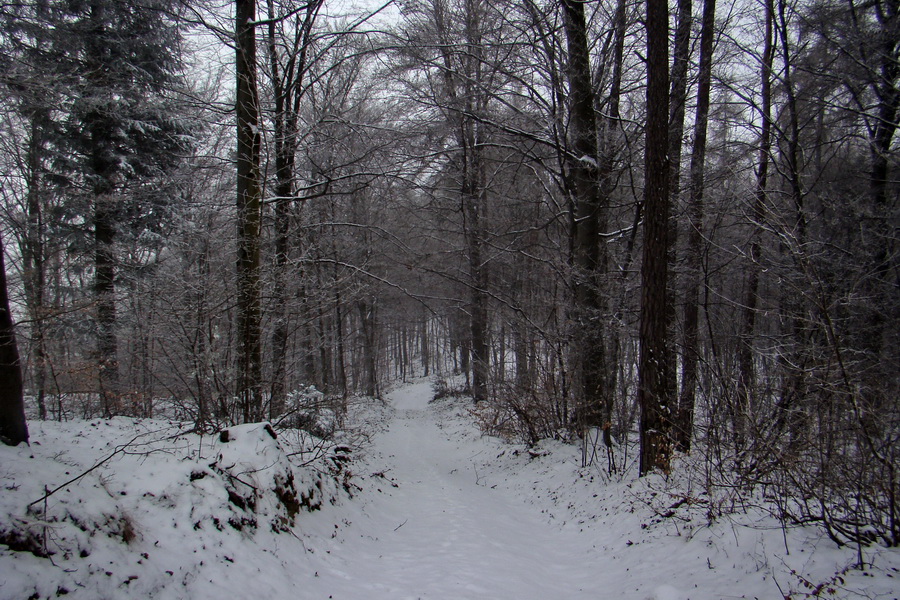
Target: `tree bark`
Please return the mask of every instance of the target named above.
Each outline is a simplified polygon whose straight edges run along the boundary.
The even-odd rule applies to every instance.
[[[115,151],[112,140],[116,127],[101,105],[92,109],[86,118],[86,128],[89,133],[90,166],[92,178],[94,242],[94,289],[97,329],[96,344],[99,389],[104,415],[108,417],[118,413],[118,353],[116,329],[117,316],[115,293],[115,191],[114,180],[117,170]],[[110,60],[110,50],[103,45],[108,25],[103,3],[95,1],[91,5],[90,15],[91,29],[91,40],[87,46],[87,57],[89,76],[92,85],[99,91],[110,87],[106,75]]]
[[[480,157],[469,156],[475,164],[468,164],[467,169],[474,172],[463,176],[470,180],[465,186],[463,192],[463,211],[466,218],[465,231],[468,249],[467,256],[470,280],[470,296],[469,313],[472,375],[471,390],[474,402],[479,402],[487,399],[487,387],[489,376],[488,311],[487,281],[486,270],[483,258],[483,245],[481,220],[484,202],[484,192],[474,180],[480,181]],[[472,136],[470,149],[480,155],[480,150],[475,151],[476,139]]]
[[[261,207],[259,105],[256,73],[255,0],[236,0],[236,108],[237,130],[237,214],[238,224],[237,281],[238,292],[237,317],[238,394],[244,423],[260,418],[262,409],[262,390],[260,270],[260,243]]]
[[[668,98],[668,13],[666,0],[647,0],[647,119],[645,147],[644,238],[641,278],[641,304],[638,400],[641,408],[640,433],[640,474],[644,475],[655,469],[668,472],[671,455],[669,434],[672,418],[672,405],[669,366],[667,335],[667,255],[669,227]]]
[[[620,112],[624,48],[627,20],[627,8],[625,0],[618,0],[616,9],[614,25],[613,60],[607,115],[604,125],[604,139],[602,151],[601,170],[606,173],[604,188],[605,197],[609,198],[613,191],[614,183],[613,170],[620,144],[617,140],[621,126],[620,121],[621,117]],[[622,345],[620,331],[614,327],[609,336],[610,340],[606,364],[605,387],[606,401],[604,409],[604,442],[608,449],[608,453],[612,453],[612,432],[613,406],[618,387],[617,366]],[[635,222],[626,253],[626,257],[621,270],[622,282],[627,276],[636,232],[638,228]],[[619,295],[613,312],[621,312],[625,301],[624,295]]]
[[[46,365],[47,361],[45,300],[46,292],[45,235],[43,212],[43,181],[42,174],[45,148],[44,139],[45,127],[47,122],[46,113],[41,109],[35,109],[31,116],[27,174],[27,221],[26,234],[22,249],[26,298],[32,322],[31,329],[33,362],[32,375],[34,390],[38,402],[39,418],[46,421],[47,413],[45,397],[46,391]]]
[[[459,117],[460,135],[463,153],[463,187],[462,194],[463,210],[466,221],[464,229],[467,241],[471,297],[470,306],[472,379],[471,390],[474,402],[479,402],[487,399],[488,384],[490,372],[488,299],[487,290],[488,276],[484,256],[484,219],[486,204],[484,151],[485,137],[483,124],[469,115],[484,115],[487,103],[486,95],[481,91],[484,85],[482,69],[483,65],[483,53],[481,24],[482,0],[466,0],[465,31],[466,55],[463,59],[466,64],[463,88],[464,92],[465,114]]]
[[[360,318],[363,347],[363,395],[371,397],[378,397],[377,380],[377,351],[375,301],[359,300],[357,306]]]
[[[678,0],[677,16],[674,39],[672,64],[670,74],[671,92],[669,98],[669,163],[670,173],[669,188],[670,206],[668,248],[668,262],[669,266],[667,299],[668,325],[672,329],[669,333],[670,348],[667,354],[670,364],[666,367],[669,372],[674,374],[676,370],[677,353],[674,347],[674,330],[677,314],[678,272],[675,268],[677,257],[678,237],[679,233],[678,218],[682,194],[681,171],[686,105],[688,94],[688,73],[691,50],[691,33],[693,20],[691,0]],[[677,396],[677,378],[673,376],[668,378],[671,388],[668,395],[674,401]]]
[[[688,83],[688,70],[690,58],[691,25],[693,21],[691,0],[678,0],[677,24],[675,34],[671,72],[671,93],[669,98],[670,124],[669,142],[670,178],[670,204],[674,209],[677,205],[677,200],[680,193],[681,163]],[[670,238],[670,243],[675,242]]]
[[[8,445],[16,445],[22,442],[27,443],[29,438],[24,408],[22,375],[18,350],[9,302],[5,269],[5,255],[1,238],[0,240],[0,441]]]
[[[742,452],[745,442],[745,420],[754,402],[755,376],[753,361],[753,336],[755,331],[760,278],[761,236],[768,182],[769,157],[771,150],[771,115],[772,105],[771,90],[772,66],[774,55],[773,30],[774,23],[774,0],[765,0],[765,32],[761,71],[761,129],[759,143],[756,189],[750,214],[752,231],[749,252],[748,276],[741,320],[741,332],[738,340],[737,359],[739,372],[737,396],[731,404],[735,449]]]
[[[892,150],[900,119],[900,0],[879,0],[873,3],[875,15],[879,25],[879,41],[872,87],[877,99],[877,114],[870,132],[871,174],[870,190],[875,218],[872,225],[872,237],[882,240],[874,252],[871,260],[881,288],[874,292],[883,298],[882,302],[887,303],[894,301],[884,290],[896,290],[900,285],[900,266],[896,229],[894,223],[896,212],[896,196],[892,203],[889,191],[891,184],[891,162],[896,163]],[[869,318],[869,350],[876,355],[882,355],[886,341],[884,333],[890,329],[890,320],[880,311],[871,311]]]
[[[429,336],[428,332],[429,320],[427,313],[423,315],[420,326],[421,336],[420,340],[421,344],[421,360],[423,367],[423,376],[427,378],[430,374],[430,364],[431,358]]]
[[[274,135],[275,183],[274,187],[275,281],[272,321],[274,325],[272,335],[272,379],[270,391],[270,414],[277,414],[283,408],[287,391],[287,368],[286,361],[289,337],[287,320],[288,268],[288,257],[290,250],[290,224],[293,204],[296,200],[295,177],[299,111],[304,93],[304,81],[308,66],[307,60],[313,27],[323,0],[313,0],[306,7],[302,21],[298,21],[291,46],[292,50],[282,71],[278,48],[277,17],[273,0],[267,0],[268,24],[268,50],[274,107]],[[298,277],[305,276],[302,269]]]
[[[275,179],[274,192],[276,197],[274,209],[275,249],[275,281],[272,313],[273,329],[271,336],[272,350],[272,376],[269,405],[269,417],[272,421],[282,412],[286,398],[286,359],[288,338],[286,273],[289,247],[290,204],[293,198],[294,166],[295,153],[291,144],[290,125],[291,121],[287,108],[290,104],[279,62],[274,4],[273,0],[267,0],[268,22],[268,49],[274,107],[274,125]]]
[[[117,398],[118,376],[115,287],[115,259],[113,247],[115,234],[111,205],[114,201],[110,190],[98,185],[95,190],[94,232],[95,254],[95,272],[94,291],[96,300],[97,322],[97,349],[100,393],[102,397],[104,414],[108,417],[118,413]]]
[[[569,130],[571,149],[569,157],[570,185],[575,207],[575,220],[573,254],[574,266],[576,349],[576,372],[579,378],[576,419],[582,429],[604,426],[605,406],[608,402],[605,386],[606,367],[605,332],[601,331],[600,319],[605,307],[601,286],[601,280],[606,267],[606,253],[600,242],[600,233],[605,227],[606,202],[604,184],[612,162],[603,161],[606,172],[602,172],[597,143],[598,129],[594,110],[595,100],[591,74],[584,3],[576,0],[562,0],[562,5],[567,42],[567,73],[569,84],[570,119]]]
[[[689,229],[686,252],[685,299],[683,314],[684,325],[682,359],[682,382],[674,433],[676,450],[689,453],[691,446],[697,383],[697,370],[699,359],[699,298],[703,258],[703,240],[705,165],[710,97],[715,16],[715,0],[705,0],[701,26],[698,91],[690,169],[688,211]]]
[[[896,0],[880,0],[873,3],[876,7],[876,17],[880,25],[882,39],[878,53],[877,76],[872,79],[876,82],[874,88],[878,101],[877,118],[871,136],[872,165],[871,172],[871,193],[874,204],[881,211],[888,201],[889,168],[890,162],[891,146],[898,127],[898,114],[900,114],[900,89],[897,84],[900,79],[900,2]]]

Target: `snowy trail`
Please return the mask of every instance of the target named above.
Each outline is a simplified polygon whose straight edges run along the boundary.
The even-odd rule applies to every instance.
[[[256,528],[238,527],[229,519],[247,513],[235,508],[223,483],[208,466],[213,458],[223,465],[225,449],[190,433],[171,438],[172,422],[122,419],[36,423],[32,447],[0,447],[0,539],[8,522],[43,532],[54,562],[0,543],[0,600],[29,597],[98,600],[162,599],[437,600],[757,600],[779,597],[812,597],[810,584],[827,583],[825,598],[895,600],[899,597],[900,554],[895,549],[865,548],[870,569],[855,570],[856,548],[836,548],[817,527],[783,530],[776,519],[760,510],[725,513],[711,520],[709,506],[721,511],[727,498],[708,495],[691,480],[664,481],[660,476],[595,480],[593,471],[579,468],[578,448],[548,439],[539,448],[549,454],[535,458],[496,438],[480,436],[468,415],[459,414],[463,401],[446,400],[432,406],[429,382],[408,385],[388,396],[392,411],[361,404],[356,423],[362,432],[380,431],[360,458],[349,464],[358,493],[352,499],[336,492],[337,481],[316,478],[313,469],[293,466],[304,491],[321,481],[324,503],[320,511],[300,513],[291,532],[276,533],[262,520]],[[136,434],[154,436],[142,452],[124,453],[50,499],[47,516],[26,511],[48,481],[55,485],[94,465]],[[271,467],[272,437],[266,433],[227,453],[257,478]],[[659,512],[688,497],[697,500],[669,516]]]
[[[256,528],[230,520],[248,512],[235,507],[224,481],[209,464],[239,464],[258,481],[275,466],[282,451],[267,432],[228,449],[192,434],[169,435],[179,427],[168,421],[123,419],[35,423],[32,447],[0,447],[0,600],[26,598],[213,600],[244,598],[283,600],[741,600],[812,597],[811,589],[824,589],[822,598],[896,600],[900,595],[900,554],[894,548],[866,547],[867,570],[855,569],[857,548],[837,548],[818,527],[783,529],[775,518],[761,509],[728,512],[728,496],[709,494],[684,472],[668,481],[659,476],[594,480],[594,470],[580,469],[577,447],[546,439],[539,448],[548,454],[535,458],[498,439],[480,435],[460,402],[448,400],[430,406],[431,384],[422,381],[390,394],[391,412],[364,404],[354,417],[361,433],[379,430],[362,456],[348,465],[358,492],[352,499],[337,493],[337,480],[317,477],[312,467],[293,466],[302,492],[319,483],[324,503],[320,511],[300,513],[290,533],[271,531],[275,498],[264,491]],[[10,522],[54,553],[54,561],[6,546]],[[86,475],[44,503],[43,514],[28,512],[28,503],[41,496],[43,486],[69,480],[73,471]],[[136,435],[149,436],[147,443],[97,467],[113,450]],[[239,431],[257,431],[260,425],[246,424]]]
[[[428,382],[402,388],[388,398],[398,411],[389,428],[374,441],[389,466],[389,474],[400,486],[369,510],[371,516],[386,523],[379,535],[345,541],[346,560],[325,562],[319,570],[315,587],[335,598],[445,599],[484,598],[500,599],[597,598],[596,573],[583,562],[589,546],[584,537],[552,526],[533,508],[502,491],[481,485],[471,459],[485,448],[449,441],[427,403],[432,393]]]

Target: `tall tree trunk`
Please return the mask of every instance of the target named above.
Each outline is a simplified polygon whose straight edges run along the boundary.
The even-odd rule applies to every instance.
[[[655,469],[668,472],[671,455],[669,434],[673,410],[669,379],[675,375],[667,371],[669,365],[667,335],[667,255],[669,227],[668,98],[668,13],[666,0],[647,0],[647,121],[645,141],[645,182],[644,197],[643,258],[641,273],[641,303],[638,399],[641,408],[640,431],[640,474],[644,475]]]
[[[9,302],[5,269],[5,252],[0,238],[0,441],[8,445],[16,445],[29,439],[24,407],[22,375],[18,350]]]
[[[46,390],[46,366],[47,360],[45,295],[46,297],[45,234],[43,214],[43,184],[42,173],[45,148],[44,139],[44,128],[47,121],[45,114],[41,109],[35,109],[31,117],[28,153],[27,188],[27,229],[23,246],[24,282],[27,303],[32,321],[31,330],[33,362],[33,384],[38,403],[39,418],[46,421],[47,411],[45,398]]]
[[[275,284],[273,292],[272,373],[270,413],[277,414],[283,407],[286,399],[287,373],[286,359],[289,335],[287,319],[288,271],[288,257],[290,250],[290,225],[293,205],[296,200],[295,183],[295,170],[298,139],[298,120],[307,69],[307,62],[313,27],[323,0],[313,0],[306,5],[304,19],[297,22],[292,42],[293,48],[282,72],[277,31],[277,17],[273,0],[267,0],[268,24],[267,45],[274,102],[274,129],[275,179],[274,227],[275,231]],[[298,277],[305,276],[302,269]]]
[[[267,0],[268,24],[267,46],[269,58],[274,107],[275,193],[274,219],[275,239],[275,264],[272,313],[273,329],[271,336],[272,350],[272,369],[269,408],[269,419],[274,420],[283,410],[286,398],[286,359],[288,338],[286,273],[289,249],[290,204],[293,200],[294,153],[289,130],[290,117],[289,112],[290,100],[284,84],[286,76],[281,73],[276,32],[277,24],[273,0]]]
[[[114,201],[110,190],[95,188],[94,234],[95,254],[95,271],[94,292],[96,300],[97,322],[97,350],[99,373],[99,383],[105,417],[112,416],[118,413],[118,368],[117,351],[115,285],[115,260],[113,247],[115,234],[111,205]]]
[[[882,39],[878,52],[878,70],[875,87],[876,96],[878,100],[877,117],[871,136],[872,165],[871,172],[871,193],[874,204],[879,210],[883,210],[888,198],[889,168],[892,143],[898,127],[898,116],[900,112],[900,47],[900,2],[896,0],[880,0],[874,3],[876,7],[875,13],[880,25]]]
[[[710,96],[715,17],[715,0],[705,0],[701,25],[698,92],[690,170],[690,182],[688,208],[689,229],[686,252],[685,295],[683,317],[682,383],[674,432],[676,449],[682,452],[689,452],[691,446],[697,383],[697,371],[699,360],[699,300],[703,255],[703,240],[705,163]]]
[[[211,360],[208,343],[208,333],[209,313],[207,309],[206,292],[203,285],[198,285],[195,290],[195,316],[194,371],[194,378],[197,391],[197,413],[195,426],[202,431],[209,422],[215,409],[212,399],[210,384],[212,379],[211,366]],[[209,282],[210,270],[210,243],[208,238],[202,241],[202,246],[196,255],[196,265],[198,282]]]
[[[692,0],[678,0],[677,23],[675,33],[673,52],[673,59],[670,76],[671,92],[669,99],[669,119],[670,201],[673,210],[677,205],[677,199],[680,193],[681,163],[688,84],[688,72],[690,57],[692,14]],[[675,241],[670,239],[670,244]]]
[[[463,367],[469,384],[468,360],[470,352],[472,366],[471,391],[474,401],[479,402],[487,398],[487,386],[490,373],[488,297],[487,290],[488,275],[484,257],[484,217],[486,205],[484,158],[485,126],[472,115],[483,115],[487,107],[487,96],[483,91],[483,57],[481,13],[484,9],[484,0],[465,0],[464,51],[455,64],[452,50],[456,44],[450,42],[449,25],[443,2],[435,2],[433,15],[435,28],[439,36],[445,98],[449,121],[455,131],[459,154],[460,198],[468,275],[469,300],[465,308],[468,315],[468,345],[460,350],[466,353]]]
[[[681,169],[686,106],[688,94],[688,74],[691,50],[691,33],[693,20],[691,0],[678,0],[678,4],[670,78],[671,90],[669,98],[669,166],[670,170],[669,193],[669,221],[668,254],[669,272],[668,277],[667,304],[670,348],[667,354],[670,363],[666,368],[671,374],[676,372],[677,353],[674,348],[677,294],[678,289],[676,264],[679,229],[678,220],[681,196]],[[673,376],[668,378],[670,388],[668,395],[674,402],[677,395],[677,378]]]
[[[774,24],[774,0],[765,0],[765,32],[761,71],[761,130],[759,144],[756,190],[750,214],[752,231],[749,254],[748,276],[741,323],[741,332],[738,340],[737,359],[739,372],[737,396],[731,404],[735,447],[739,453],[744,449],[745,441],[746,418],[754,402],[755,376],[753,361],[753,338],[756,327],[756,318],[760,277],[761,237],[768,181],[769,156],[771,149],[771,113],[772,107],[771,90],[772,66],[774,55],[773,30]]]
[[[626,34],[626,0],[618,0],[615,14],[613,50],[613,66],[608,103],[608,115],[604,123],[604,146],[602,150],[601,170],[606,173],[604,193],[607,198],[612,194],[614,185],[613,168],[619,149],[617,136],[621,126],[620,122],[621,84],[624,59],[624,46]],[[611,434],[614,401],[618,387],[617,367],[621,346],[621,330],[612,327],[606,367],[605,385],[606,399],[604,410],[604,442],[610,457],[612,450],[612,439]],[[622,280],[627,277],[634,239],[638,227],[636,220],[628,246],[625,263],[621,271]],[[621,312],[625,300],[624,295],[620,294],[616,302],[615,312]]]
[[[262,403],[260,252],[261,203],[259,107],[256,69],[255,0],[236,0],[236,108],[237,130],[237,209],[238,231],[237,284],[238,290],[237,321],[238,392],[243,420],[248,423],[261,417]]]
[[[575,205],[575,225],[573,254],[575,273],[576,351],[576,372],[579,378],[576,418],[582,428],[603,427],[605,414],[604,408],[608,401],[605,386],[605,333],[601,329],[600,321],[605,305],[600,287],[606,266],[606,254],[600,242],[600,233],[605,227],[606,200],[603,177],[610,174],[601,172],[597,141],[598,131],[594,108],[595,101],[591,73],[584,3],[577,0],[563,0],[562,5],[568,52],[567,71],[570,96],[570,122],[569,126],[571,149],[569,164],[571,187]]]
[[[378,396],[377,381],[377,346],[375,305],[374,301],[358,300],[357,307],[360,318],[363,347],[363,385],[362,389],[365,396],[374,397]]]
[[[335,327],[334,335],[336,339],[335,350],[335,368],[336,382],[337,386],[340,391],[342,400],[346,400],[348,392],[347,385],[343,320],[343,304],[340,292],[340,288],[336,286],[334,299],[335,305],[334,323]],[[337,273],[335,277],[337,280]]]
[[[483,10],[483,0],[466,0],[466,12],[465,35],[467,48],[464,89],[465,115],[460,115],[460,136],[463,141],[463,183],[462,198],[466,220],[465,231],[467,239],[471,297],[470,309],[472,379],[471,392],[475,402],[486,400],[490,372],[488,298],[487,290],[488,280],[486,262],[484,256],[484,218],[486,207],[485,168],[483,151],[485,140],[484,125],[469,115],[482,115],[487,107],[487,99],[481,89],[484,85],[482,70],[483,64],[483,55],[481,14]]]
[[[458,345],[459,353],[459,368],[465,377],[465,384],[467,389],[471,389],[471,370],[470,359],[471,355],[470,351],[471,347],[471,333],[469,330],[460,340]]]
[[[873,268],[882,288],[873,292],[884,299],[877,301],[883,306],[896,303],[896,295],[885,297],[885,290],[896,290],[900,285],[900,265],[895,221],[896,201],[891,202],[889,191],[891,162],[896,162],[892,148],[897,130],[900,125],[900,0],[879,0],[873,3],[875,15],[880,27],[880,41],[877,52],[877,73],[873,73],[873,90],[877,99],[877,116],[870,131],[871,173],[870,191],[875,218],[871,227],[872,237],[881,240],[872,256]],[[890,321],[881,310],[872,310],[867,320],[869,324],[869,350],[876,356],[882,355],[885,342],[885,332],[890,329]]]
[[[774,43],[780,50],[782,62],[781,86],[786,97],[785,106],[788,120],[787,133],[781,153],[784,165],[781,171],[788,184],[790,198],[794,212],[790,244],[788,251],[796,261],[805,261],[807,224],[804,209],[805,192],[803,188],[801,159],[802,153],[800,135],[800,114],[793,76],[794,68],[790,42],[790,29],[787,17],[787,6],[785,0],[778,0],[776,38],[780,38],[780,43]],[[786,426],[791,430],[791,436],[794,440],[800,429],[799,411],[794,410],[793,403],[805,395],[806,379],[806,358],[810,341],[806,325],[810,320],[804,316],[807,308],[801,295],[789,293],[783,298],[785,315],[790,317],[790,330],[788,335],[792,337],[780,363],[784,370],[782,390],[776,407],[776,418],[769,430],[773,438],[778,437]],[[800,262],[794,262],[802,269]]]
[[[423,376],[428,377],[430,374],[431,359],[430,344],[428,329],[429,325],[429,319],[427,313],[422,317],[421,326],[421,360],[423,367]]]
[[[94,291],[96,311],[98,380],[104,414],[109,417],[118,413],[118,372],[116,324],[117,320],[115,292],[115,190],[113,182],[117,165],[112,139],[115,134],[115,127],[102,106],[93,109],[86,119],[90,140],[90,151],[93,203],[94,247]],[[91,31],[87,54],[91,84],[98,90],[106,89],[109,85],[105,74],[108,69],[110,49],[102,45],[107,25],[103,3],[95,1],[91,5]]]
[[[333,381],[332,364],[332,349],[330,341],[326,300],[325,294],[321,294],[315,310],[315,326],[316,346],[318,350],[318,369],[317,386],[319,390],[327,394],[331,394]],[[318,255],[315,261],[316,288],[324,290],[328,283],[324,278],[321,262]]]
[[[468,250],[467,254],[470,282],[470,303],[468,308],[470,328],[470,347],[472,372],[471,391],[474,401],[479,402],[487,399],[487,386],[489,375],[488,304],[486,268],[483,257],[482,213],[484,209],[484,192],[476,181],[481,181],[480,173],[481,167],[480,149],[476,150],[475,146],[479,143],[473,134],[469,148],[472,152],[471,159],[474,164],[469,164],[467,168],[474,173],[464,176],[470,180],[463,191],[463,209],[466,219],[465,228]]]

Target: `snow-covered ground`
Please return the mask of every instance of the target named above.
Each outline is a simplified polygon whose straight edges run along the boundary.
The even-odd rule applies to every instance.
[[[312,492],[321,510],[299,513],[289,531],[276,532],[286,515],[278,502],[260,500],[261,524],[238,529],[227,521],[245,514],[227,494],[272,485],[290,452],[286,433],[275,446],[260,429],[236,431],[237,446],[184,434],[159,435],[160,424],[121,419],[63,424],[32,422],[33,447],[0,449],[0,533],[14,525],[48,533],[49,559],[0,547],[0,598],[56,597],[62,591],[75,598],[282,598],[363,600],[396,599],[620,599],[649,600],[753,598],[897,598],[900,594],[900,553],[893,549],[865,548],[866,571],[849,569],[858,559],[854,548],[839,549],[815,528],[782,530],[777,521],[758,509],[725,512],[686,479],[608,479],[596,468],[581,469],[578,449],[549,441],[536,453],[478,433],[466,400],[452,399],[431,402],[431,383],[423,380],[391,392],[387,408],[364,407],[356,425],[375,432],[349,468],[355,475],[345,486],[297,456],[290,457],[298,494]],[[121,452],[81,480],[48,499],[46,519],[40,502],[28,513],[24,506],[55,486],[97,462],[139,433],[140,426],[152,441],[135,453]],[[250,482],[243,474],[278,466]],[[251,454],[246,465],[237,467],[241,453]]]

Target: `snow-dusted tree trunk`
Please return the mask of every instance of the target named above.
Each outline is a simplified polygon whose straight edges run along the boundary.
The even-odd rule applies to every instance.
[[[643,261],[641,272],[641,304],[638,400],[641,408],[640,434],[641,438],[640,471],[642,475],[656,469],[668,472],[671,455],[669,436],[673,409],[669,379],[675,375],[669,372],[667,333],[667,249],[669,208],[668,119],[668,12],[666,0],[647,0],[647,64],[648,72],[645,156],[644,223]]]
[[[27,188],[27,219],[26,234],[22,243],[23,279],[26,301],[32,321],[31,329],[33,362],[32,376],[35,394],[38,402],[39,418],[43,420],[47,418],[46,399],[47,365],[46,312],[45,308],[46,294],[46,263],[43,182],[42,172],[44,167],[45,139],[45,129],[48,121],[45,110],[36,107],[30,116],[26,182]]]
[[[606,265],[605,251],[600,242],[600,234],[605,225],[606,200],[597,142],[598,131],[594,108],[595,104],[594,87],[592,82],[586,20],[583,1],[563,0],[562,5],[568,52],[567,63],[570,105],[570,121],[569,134],[572,154],[570,162],[571,186],[575,208],[574,254],[575,282],[575,325],[577,329],[576,368],[579,377],[577,419],[582,427],[602,427],[604,423],[606,396],[604,386],[606,356],[604,334],[598,321],[605,303],[600,286],[600,276]]]
[[[261,199],[259,105],[256,68],[255,0],[236,0],[236,80],[237,158],[237,198],[238,240],[237,273],[238,294],[237,315],[238,393],[243,419],[246,423],[260,417],[262,408],[262,379],[260,259]]]

